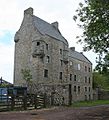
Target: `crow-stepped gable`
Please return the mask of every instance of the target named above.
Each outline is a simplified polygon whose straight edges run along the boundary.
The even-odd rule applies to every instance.
[[[15,42],[15,52],[14,73],[14,84],[16,85],[25,86],[26,84],[25,79],[24,81],[22,75],[21,70],[24,69],[29,69],[31,72],[32,76],[32,80],[34,84],[42,86],[38,88],[38,92],[39,91],[50,93],[54,88],[56,93],[57,92],[68,102],[67,98],[68,100],[69,91],[68,93],[69,87],[68,87],[70,84],[70,93],[72,101],[88,100],[92,99],[92,64],[83,54],[76,51],[75,52],[75,47],[73,47],[69,48],[68,41],[64,38],[59,30],[58,26],[59,26],[58,22],[51,23],[51,24],[45,21],[40,18],[33,15],[33,8],[28,8],[28,9],[24,11],[24,17],[21,25],[19,30],[16,32],[14,40]]]

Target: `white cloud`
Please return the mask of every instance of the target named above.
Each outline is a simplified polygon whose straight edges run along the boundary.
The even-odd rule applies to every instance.
[[[13,45],[9,45],[11,46],[7,45],[9,46],[2,44],[0,44],[0,76],[4,77],[2,78],[8,81],[13,82],[13,65],[14,57],[14,53],[13,50],[14,52],[13,47],[14,49]]]

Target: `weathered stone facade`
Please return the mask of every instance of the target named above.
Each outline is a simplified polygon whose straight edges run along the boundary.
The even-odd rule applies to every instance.
[[[73,48],[69,48],[68,42],[67,41],[61,34],[58,28],[58,23],[56,22],[50,24],[39,18],[33,15],[33,10],[32,8],[28,8],[28,9],[24,11],[24,17],[21,25],[19,30],[16,32],[15,39],[15,52],[14,73],[14,84],[17,85],[21,85],[21,86],[25,85],[25,81],[23,80],[21,70],[24,69],[30,69],[31,71],[32,77],[32,81],[36,84],[41,84],[41,86],[55,86],[55,92],[59,90],[59,91],[62,91],[64,98],[68,96],[69,92],[67,94],[68,89],[67,85],[71,84],[71,87],[72,101],[78,101],[88,99],[86,100],[92,99],[92,65],[90,61],[81,53],[76,52]],[[47,87],[43,87],[42,91],[46,91],[45,88],[49,89]],[[61,86],[61,90],[59,88],[59,86]]]

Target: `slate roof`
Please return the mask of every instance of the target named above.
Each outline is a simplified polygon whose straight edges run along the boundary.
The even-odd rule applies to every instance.
[[[81,61],[82,61],[92,64],[88,59],[88,58],[83,55],[83,53],[80,53],[76,51],[73,51],[69,49],[69,57],[77,59]]]
[[[45,21],[33,15],[33,22],[35,26],[41,34],[50,36],[56,39],[57,40],[61,41],[68,45],[68,44],[67,40],[63,37],[58,28],[57,30],[52,24],[48,23]]]
[[[0,78],[0,84],[7,84],[11,85],[13,84],[9,82]]]

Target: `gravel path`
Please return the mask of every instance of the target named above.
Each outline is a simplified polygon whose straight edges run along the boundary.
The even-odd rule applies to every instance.
[[[98,106],[96,107],[89,107],[75,108],[59,107],[52,108],[50,109],[34,110],[29,111],[13,112],[0,112],[0,120],[109,120],[109,106]]]

